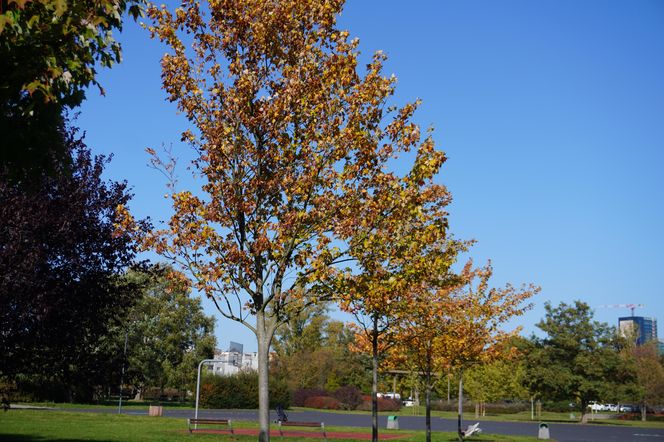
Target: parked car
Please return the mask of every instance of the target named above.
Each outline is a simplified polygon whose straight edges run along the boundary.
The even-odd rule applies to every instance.
[[[633,406],[634,405],[622,404],[624,405],[620,405],[619,410],[620,412],[627,413],[632,413],[637,411],[637,407]]]
[[[378,398],[379,397],[391,399],[396,401],[400,401],[401,399],[401,397],[399,393],[389,392],[385,393],[377,393]]]
[[[594,412],[603,411],[604,409],[604,405],[596,402],[595,401],[591,401],[588,406],[589,409]]]
[[[415,405],[415,402],[413,398],[411,397],[409,397],[404,400],[403,405],[407,407],[411,407]]]

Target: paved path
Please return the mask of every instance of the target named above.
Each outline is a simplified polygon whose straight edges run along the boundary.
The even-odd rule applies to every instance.
[[[549,427],[551,438],[559,442],[664,442],[664,427],[659,429],[606,425],[551,423]],[[367,414],[354,414],[312,411],[288,411],[289,419],[296,421],[323,421],[326,426],[342,426],[371,428],[371,416]],[[480,427],[484,433],[538,437],[538,423],[526,422],[498,422],[479,419]],[[199,410],[199,418],[229,418],[236,420],[258,421],[257,411],[247,410]],[[405,414],[399,414],[398,421],[401,430],[425,430],[425,418],[421,416],[409,416]],[[456,420],[444,419],[432,417],[432,430],[455,432],[457,427]],[[164,416],[184,418],[194,417],[193,409],[170,409],[164,408]],[[112,413],[118,411],[111,409],[62,409],[61,411],[107,412]],[[147,415],[147,410],[130,409],[122,410],[125,414]],[[386,428],[387,416],[379,415],[379,428]],[[467,419],[464,423],[464,427],[479,420]],[[276,414],[272,413],[271,419],[276,420]]]

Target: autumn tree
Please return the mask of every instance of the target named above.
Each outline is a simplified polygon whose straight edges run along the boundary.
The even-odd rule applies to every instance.
[[[372,202],[376,195],[387,193],[394,182],[386,162],[417,146],[419,159],[408,185],[414,190],[441,161],[430,140],[420,141],[420,129],[409,121],[417,105],[409,104],[397,109],[386,105],[397,80],[382,75],[384,56],[378,52],[366,67],[358,68],[358,41],[335,26],[343,2],[338,0],[295,0],[272,2],[257,0],[212,0],[205,9],[193,0],[187,0],[173,12],[164,7],[150,7],[149,14],[154,23],[149,30],[171,49],[162,60],[163,89],[193,125],[181,135],[199,154],[193,166],[204,182],[200,191],[174,191],[171,195],[174,213],[167,225],[144,235],[144,244],[183,266],[195,282],[195,286],[213,300],[223,316],[243,324],[256,334],[258,350],[260,440],[269,439],[268,352],[277,328],[301,308],[325,298],[341,272],[340,262],[353,259],[349,238],[355,229],[378,220]],[[155,163],[170,168],[167,160],[154,159]],[[123,227],[132,229],[129,214]]]
[[[661,355],[658,350],[656,341],[652,341],[643,345],[627,347],[624,351],[626,354],[629,369],[635,374],[635,393],[632,397],[636,399],[640,404],[642,421],[646,420],[648,407],[664,404],[664,366],[662,362]]]
[[[539,291],[532,285],[519,288],[509,285],[503,288],[491,288],[490,281],[493,271],[490,263],[483,267],[474,268],[470,260],[455,278],[448,277],[449,286],[432,291],[422,290],[414,296],[409,315],[405,318],[398,339],[402,344],[401,350],[421,377],[426,392],[427,440],[430,440],[430,395],[433,385],[433,375],[437,372],[446,372],[453,367],[460,372],[459,395],[459,433],[461,438],[461,409],[463,385],[463,371],[477,364],[491,360],[500,354],[506,342],[514,333],[501,329],[507,321],[524,313],[531,306],[525,302]]]
[[[357,343],[372,357],[372,438],[378,440],[378,408],[377,395],[379,363],[400,341],[399,330],[402,322],[410,317],[415,296],[449,283],[449,268],[454,262],[459,251],[465,247],[464,243],[448,238],[446,206],[451,200],[446,188],[433,182],[444,160],[444,154],[434,149],[432,141],[429,137],[419,148],[412,169],[402,177],[391,174],[383,178],[388,185],[382,191],[373,193],[367,204],[370,210],[372,222],[364,222],[358,225],[350,238],[351,254],[355,259],[356,268],[345,277],[337,288],[337,298],[342,309],[354,315],[360,330]]]
[[[451,366],[449,360],[440,356],[441,347],[450,343],[455,336],[455,331],[453,321],[454,315],[463,315],[459,303],[451,297],[451,291],[447,289],[441,289],[430,291],[426,289],[418,292],[412,293],[407,314],[402,317],[402,321],[394,332],[396,345],[395,353],[403,358],[402,362],[414,372],[424,388],[425,396],[425,412],[426,440],[431,441],[431,394],[435,378],[438,373],[449,372]]]
[[[3,325],[0,334],[0,376],[14,377],[18,375],[41,376],[74,387],[82,378],[92,388],[98,378],[100,361],[106,360],[101,351],[100,341],[121,318],[136,296],[135,287],[120,277],[127,267],[134,263],[135,247],[129,235],[115,235],[116,205],[129,203],[130,195],[124,182],[104,181],[102,175],[107,159],[92,156],[89,149],[73,128],[60,127],[61,142],[67,149],[67,159],[52,158],[51,173],[43,172],[29,183],[15,183],[0,166],[0,303],[0,320]],[[77,397],[81,400],[90,399],[92,393],[88,390]]]
[[[67,159],[67,147],[58,141],[57,133],[63,121],[63,110],[80,105],[86,90],[89,86],[101,86],[96,79],[98,66],[109,67],[121,61],[121,46],[113,38],[112,31],[122,29],[123,14],[127,11],[136,19],[140,14],[141,0],[8,0],[0,5],[0,112],[0,133],[4,134],[0,142],[0,166],[6,166],[14,180],[22,180],[52,166],[52,156],[57,155],[61,161]]]

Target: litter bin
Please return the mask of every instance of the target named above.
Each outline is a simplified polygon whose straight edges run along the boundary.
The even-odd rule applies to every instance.
[[[154,405],[150,405],[149,408],[149,416],[152,416],[157,417],[162,416],[163,411],[162,406]]]
[[[398,418],[398,416],[392,415],[390,416],[388,416],[387,425],[387,429],[399,429]]]
[[[550,437],[548,424],[544,423],[540,423],[539,426],[538,439],[547,439],[547,441]]]

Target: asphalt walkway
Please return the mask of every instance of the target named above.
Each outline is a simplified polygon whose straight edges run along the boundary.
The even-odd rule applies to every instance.
[[[643,428],[603,424],[549,423],[550,438],[560,442],[664,442],[664,428]],[[360,427],[366,431],[371,428],[371,414],[355,414],[308,410],[309,411],[288,411],[289,419],[295,421],[307,421],[324,422],[326,427],[333,426]],[[503,422],[478,419],[466,419],[463,426],[479,422],[483,433],[538,437],[539,422]],[[230,418],[234,420],[258,421],[257,410],[199,410],[198,418]],[[424,416],[412,416],[397,413],[400,430],[425,430],[425,420]],[[456,432],[457,428],[456,420],[433,417],[432,422],[432,431]],[[194,411],[190,409],[172,409],[164,408],[164,416],[182,418],[194,417]],[[72,411],[117,413],[117,409],[91,409],[60,409],[60,411]],[[149,410],[124,409],[125,414],[146,415]],[[384,429],[387,425],[387,415],[379,415],[379,428]],[[276,421],[276,414],[272,413],[271,419]]]

